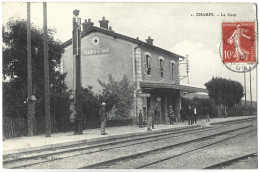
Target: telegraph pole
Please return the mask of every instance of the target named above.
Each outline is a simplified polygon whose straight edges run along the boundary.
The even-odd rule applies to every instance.
[[[251,106],[251,110],[252,108],[252,95],[251,82],[251,69],[250,71],[250,96]]]
[[[220,78],[220,107],[222,107],[222,78]]]
[[[27,118],[28,128],[28,136],[33,136],[34,134],[34,127],[35,109],[35,103],[36,99],[34,95],[33,96],[32,78],[32,64],[31,45],[31,28],[30,9],[30,2],[27,2],[27,102],[28,114]]]
[[[49,82],[49,66],[48,49],[48,43],[47,22],[47,7],[46,2],[43,2],[43,24],[44,42],[44,71],[45,89],[45,113],[46,123],[45,127],[46,131],[46,137],[51,137],[51,126],[50,109],[50,99]]]
[[[244,73],[244,81],[245,95],[245,111],[247,111],[247,107],[246,94],[246,79],[245,70]]]
[[[187,80],[189,86],[189,63],[188,56],[190,55],[186,55],[186,66]]]
[[[78,17],[79,13],[79,9],[78,11],[77,9],[73,11],[74,16],[73,19],[73,38],[72,36],[73,44],[73,55],[75,55],[76,61],[76,113],[75,122],[77,125],[77,129],[75,129],[74,134],[83,134],[82,127],[82,108],[81,81],[81,18]]]

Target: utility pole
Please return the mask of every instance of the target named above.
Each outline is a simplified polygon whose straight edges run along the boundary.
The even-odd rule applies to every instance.
[[[44,42],[44,71],[45,89],[45,115],[46,123],[45,127],[46,131],[46,137],[51,137],[51,126],[50,109],[50,99],[49,82],[49,66],[48,49],[48,41],[47,24],[47,7],[46,2],[43,2],[43,24]]]
[[[78,17],[79,13],[79,9],[78,11],[77,9],[73,11],[74,16],[73,19],[73,38],[72,36],[73,44],[73,55],[75,55],[76,61],[76,113],[75,122],[77,126],[77,129],[75,129],[74,134],[83,134],[82,127],[82,104],[81,85],[81,18]]]
[[[251,106],[251,110],[252,108],[252,95],[251,82],[251,69],[250,71],[250,96]]]
[[[222,107],[222,78],[220,78],[220,107]]]
[[[35,105],[36,99],[34,95],[33,96],[32,78],[32,64],[31,45],[31,28],[30,9],[30,2],[27,2],[27,102],[28,114],[27,118],[28,130],[28,136],[32,136],[34,135],[34,131],[35,113]]]
[[[186,55],[186,70],[187,76],[188,86],[189,84],[189,63],[188,56],[190,55]]]
[[[247,111],[247,107],[246,94],[246,79],[245,70],[244,73],[244,81],[245,95],[245,111]]]

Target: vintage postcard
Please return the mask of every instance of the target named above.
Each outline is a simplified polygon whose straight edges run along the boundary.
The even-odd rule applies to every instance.
[[[185,2],[181,3],[167,2],[69,2],[2,2],[2,158],[2,168],[9,169],[179,169],[258,169],[257,128],[257,95],[258,37],[257,3],[239,3]]]

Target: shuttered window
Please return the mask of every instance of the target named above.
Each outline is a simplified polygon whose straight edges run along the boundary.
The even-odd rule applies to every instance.
[[[164,60],[162,59],[160,59],[160,76],[163,77],[164,75]]]
[[[151,75],[151,56],[150,55],[146,55],[145,57],[146,65],[146,73],[147,75]]]
[[[173,63],[171,63],[171,77],[174,78],[174,72],[175,64]]]

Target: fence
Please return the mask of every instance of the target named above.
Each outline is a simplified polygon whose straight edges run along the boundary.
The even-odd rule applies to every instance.
[[[23,118],[4,117],[3,120],[3,134],[4,138],[11,138],[25,136],[27,135],[27,119]],[[54,120],[52,120],[52,125],[51,123],[52,129],[52,133],[58,132],[62,132],[73,131],[74,127],[74,123],[70,123],[69,120],[66,120],[62,122],[63,123],[57,122],[53,123]],[[34,123],[34,135],[40,135],[45,133],[45,118],[43,117],[36,117]],[[112,120],[108,120],[106,126],[109,127],[132,125],[132,119],[116,119]],[[100,126],[100,121],[87,121],[83,123],[83,129],[90,129],[99,128]]]

